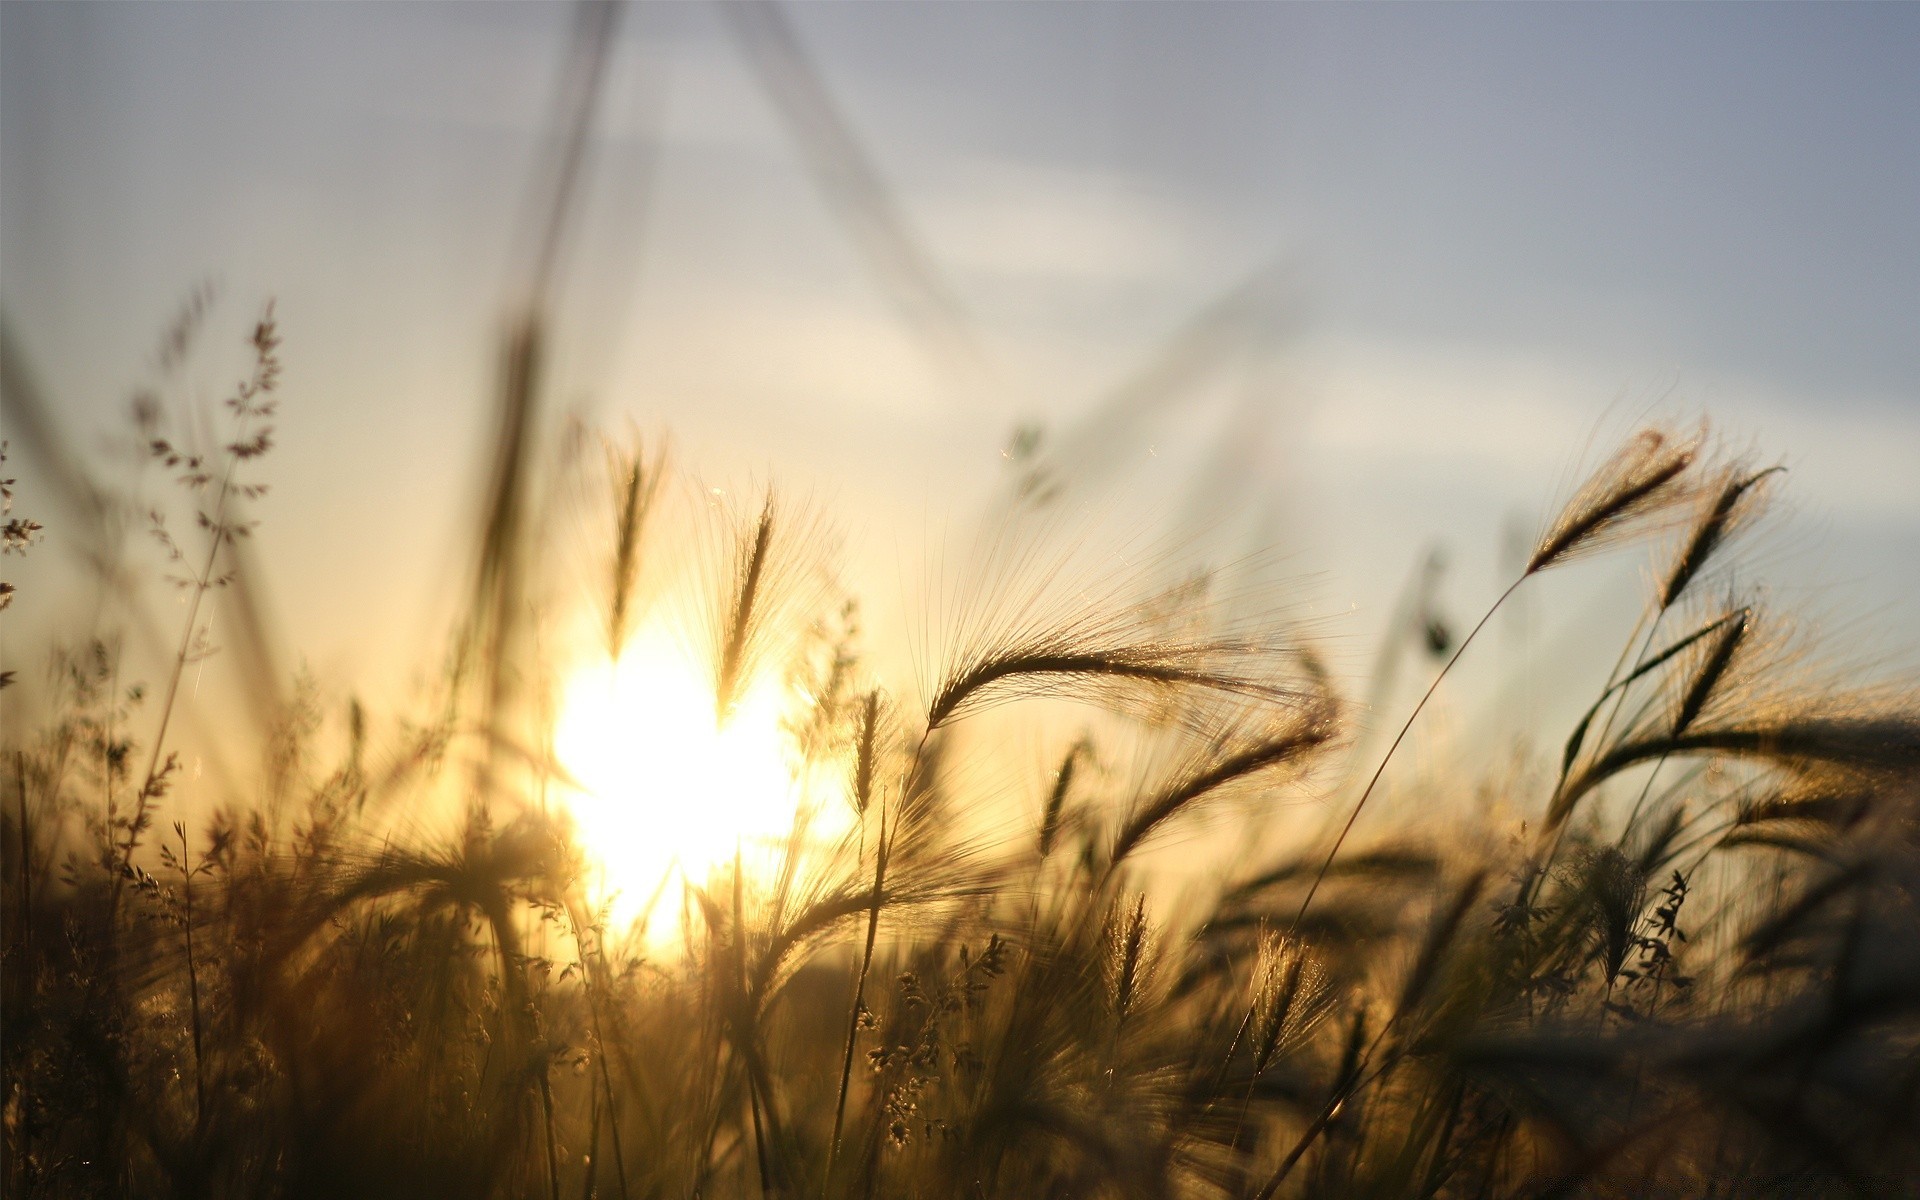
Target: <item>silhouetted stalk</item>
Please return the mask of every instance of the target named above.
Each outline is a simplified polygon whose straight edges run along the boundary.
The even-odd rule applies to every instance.
[[[749,639],[754,630],[755,613],[772,538],[774,517],[773,499],[770,492],[756,525],[752,548],[748,553],[732,599],[725,629],[726,635],[721,648],[716,686],[716,720],[725,721],[745,686]]]
[[[761,1193],[764,1198],[772,1194],[767,1146],[762,1120],[759,1081],[748,1045],[751,1033],[748,1027],[746,948],[743,894],[743,858],[737,843],[732,883],[734,982],[738,998],[734,1020],[735,1047],[748,1097]]]
[[[879,829],[876,836],[875,880],[872,903],[869,909],[864,945],[849,1016],[835,1110],[835,1116],[823,1180],[822,1197],[830,1193],[832,1176],[843,1132],[845,1111],[861,1013],[864,1009],[864,986],[870,971],[876,941],[878,916],[882,903],[885,874],[890,843],[887,834],[885,795],[883,790],[879,807]]]
[[[193,884],[188,842],[184,822],[175,822],[174,827],[182,843],[181,866],[184,913],[185,949],[189,988],[195,1070],[196,1130],[203,1125],[205,1118],[205,1083],[203,1061],[202,1018],[193,941]]]
[[[606,1096],[607,1119],[616,1163],[616,1172],[621,1191],[622,1200],[629,1200],[628,1186],[619,1127],[619,1114],[608,1065],[608,1051],[602,1028],[600,1009],[596,993],[597,981],[593,964],[589,962],[585,971],[586,993],[592,1025],[601,1086]],[[598,950],[599,934],[595,933],[596,955],[604,969],[604,954]],[[570,915],[578,944],[578,920]],[[597,1140],[598,1126],[596,1122],[594,1135]]]
[[[580,1200],[593,1200],[597,1190],[597,1178],[599,1163],[599,1137],[602,1111],[600,1086],[596,1080],[589,1090],[590,1128]]]
[[[546,1160],[549,1179],[549,1200],[559,1200],[558,1161],[554,1127],[554,1116],[550,1077],[551,1057],[543,1053],[539,1081],[544,1123]]]

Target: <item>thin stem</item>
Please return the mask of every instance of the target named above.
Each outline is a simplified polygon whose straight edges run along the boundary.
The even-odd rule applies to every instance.
[[[878,916],[881,905],[889,847],[886,818],[885,794],[883,789],[879,807],[879,830],[876,837],[875,883],[861,962],[857,975],[853,1004],[850,1009],[831,1140],[822,1185],[822,1199],[830,1194],[832,1176],[844,1128],[844,1119],[860,1017],[864,1007],[864,987],[870,971],[876,941]]]
[[[765,1197],[772,1194],[770,1166],[761,1112],[759,1081],[753,1066],[747,995],[746,940],[743,893],[743,858],[737,841],[732,884],[733,940],[739,1011],[735,1018],[736,1047],[749,1100],[761,1195]]]
[[[1288,930],[1289,935],[1297,931],[1331,866],[1388,764],[1423,709],[1457,661],[1504,603],[1529,576],[1530,572],[1521,574],[1501,595],[1462,641],[1408,717],[1367,784],[1317,872]]]
[[[581,1200],[592,1200],[596,1193],[599,1164],[598,1144],[601,1120],[601,1094],[598,1086],[591,1086],[590,1091],[590,1132],[585,1158],[585,1166],[581,1191]]]
[[[605,968],[604,950],[599,947],[600,933],[595,929],[595,951],[589,952],[580,938],[581,921],[570,904],[567,910],[575,941],[583,956],[583,974],[601,1083],[606,1098],[607,1120],[612,1142],[622,1200],[629,1200],[627,1180],[618,1121],[618,1113],[608,1063],[607,1045],[603,1035],[600,1011],[596,991],[598,982],[594,959],[598,958],[600,970]],[[593,1137],[597,1141],[598,1127],[596,1118]],[[597,1164],[592,1172],[597,1176]]]
[[[549,1179],[549,1190],[550,1200],[559,1200],[558,1160],[554,1124],[554,1115],[550,1076],[551,1062],[549,1057],[542,1063],[539,1082],[544,1121],[546,1161]]]
[[[183,880],[186,958],[188,971],[195,1069],[196,1128],[202,1127],[205,1120],[205,1084],[203,1064],[201,1008],[193,943],[193,920],[192,875],[187,837],[184,823],[177,823],[176,828],[182,842],[181,869]]]

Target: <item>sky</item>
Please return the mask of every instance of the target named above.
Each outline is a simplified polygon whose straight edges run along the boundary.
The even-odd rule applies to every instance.
[[[1854,655],[1920,661],[1920,621],[1920,6],[1900,5],[929,4],[785,4],[781,12],[897,238],[880,240],[849,211],[742,30],[757,18],[703,4],[636,6],[621,14],[553,301],[550,406],[670,436],[686,476],[737,491],[772,478],[836,516],[854,585],[900,608],[922,546],[961,539],[1013,479],[1002,451],[1029,425],[1078,486],[1069,499],[1129,539],[1272,550],[1355,688],[1402,585],[1436,544],[1449,556],[1442,601],[1465,620],[1498,593],[1514,527],[1530,528],[1580,463],[1647,414],[1709,415],[1727,443],[1790,466],[1791,523],[1764,563],[1780,595],[1836,620]],[[505,314],[523,260],[575,14],[560,4],[308,4],[0,4],[0,304],[20,354],[71,441],[100,465],[181,298],[210,278],[224,299],[210,330],[236,341],[269,295],[282,323],[287,382],[259,543],[280,639],[325,681],[402,680],[437,663],[431,638],[459,589]],[[8,620],[53,623],[26,585],[62,596],[56,512],[45,548],[10,574],[24,589]],[[903,244],[946,305],[933,333],[889,246]],[[35,498],[36,464],[15,451],[23,499]],[[12,667],[39,641],[1,630]]]

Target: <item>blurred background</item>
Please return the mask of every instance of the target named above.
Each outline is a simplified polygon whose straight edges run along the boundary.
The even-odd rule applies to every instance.
[[[963,540],[1013,494],[1197,560],[1268,550],[1350,691],[1363,691],[1388,628],[1430,577],[1429,608],[1460,631],[1513,574],[1514,554],[1581,462],[1645,416],[1708,413],[1726,440],[1789,465],[1794,521],[1765,562],[1800,601],[1840,620],[1851,654],[1912,661],[1920,628],[1920,6],[777,5],[15,4],[0,5],[0,301],[5,307],[10,471],[48,538],[7,575],[23,589],[0,631],[6,665],[30,675],[85,587],[53,463],[64,456],[105,480],[126,469],[129,397],[155,373],[155,344],[192,288],[211,280],[223,299],[207,337],[239,344],[263,300],[276,298],[287,375],[257,549],[273,643],[331,687],[399,688],[438,665],[438,640],[465,587],[510,315],[536,303],[550,331],[544,411],[670,437],[684,477],[735,490],[773,479],[834,516],[848,582],[883,622],[916,606],[924,550]],[[1579,603],[1516,607],[1511,645],[1589,640],[1608,661],[1619,636],[1586,634]],[[215,400],[231,369],[213,367],[187,390]]]

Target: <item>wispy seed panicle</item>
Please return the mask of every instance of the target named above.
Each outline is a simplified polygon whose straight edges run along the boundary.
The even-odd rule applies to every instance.
[[[1699,456],[1699,436],[1680,441],[1658,429],[1642,430],[1589,477],[1541,537],[1527,563],[1524,574],[1531,575],[1605,545],[1640,518],[1658,511],[1686,495],[1680,481]]]
[[[716,706],[718,715],[723,716],[730,711],[738,697],[747,642],[750,632],[773,531],[774,509],[770,495],[758,521],[751,544],[742,555],[737,575],[737,587],[731,598],[731,605],[725,626],[716,687]]]
[[[1252,1074],[1257,1078],[1283,1053],[1310,1031],[1327,1010],[1327,991],[1323,972],[1311,961],[1302,942],[1270,931],[1260,939],[1255,969],[1255,992],[1252,1003],[1251,1042],[1253,1050]]]
[[[1693,527],[1668,573],[1660,592],[1660,608],[1671,608],[1720,546],[1756,508],[1754,488],[1773,474],[1784,471],[1785,467],[1775,466],[1747,474],[1737,466],[1728,469],[1720,486],[1712,495],[1712,503],[1704,507],[1700,519]]]

